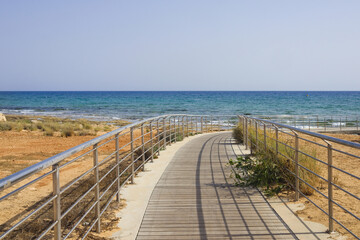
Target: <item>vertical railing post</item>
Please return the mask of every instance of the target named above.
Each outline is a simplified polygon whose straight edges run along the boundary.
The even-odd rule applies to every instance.
[[[295,179],[295,200],[298,201],[299,199],[299,191],[300,193],[299,186],[299,137],[297,132],[293,131],[293,132],[295,136],[295,174],[296,178]]]
[[[153,131],[152,120],[149,125],[150,131],[150,139],[151,155],[151,162],[153,162],[154,158],[153,143]]]
[[[190,121],[189,125],[191,132],[192,135],[193,133],[193,129],[192,118],[190,115]]]
[[[52,175],[53,181],[53,196],[57,196],[56,197],[53,201],[53,222],[57,221],[56,225],[54,227],[54,239],[59,240],[61,239],[61,216],[60,187],[60,177],[59,166],[60,165],[56,164],[52,166],[52,170],[54,171]]]
[[[256,134],[255,132],[256,137],[255,135],[256,139],[256,145],[255,150],[258,151],[258,123],[256,119],[255,121],[255,130]]]
[[[117,163],[116,169],[117,187],[116,201],[119,202],[120,202],[120,171],[120,167],[119,150],[119,133],[115,135],[115,147],[116,155],[115,153],[116,161],[116,165]]]
[[[359,121],[357,116],[356,123],[357,121],[356,127],[357,125],[357,130],[359,130]]]
[[[212,124],[213,126],[212,121],[212,114],[210,117],[210,130],[212,133],[213,129],[213,127]]]
[[[334,231],[333,224],[333,185],[332,183],[333,177],[332,150],[332,144],[327,141],[323,140],[327,143],[328,147],[328,208],[329,226],[329,231],[330,233]]]
[[[95,194],[95,199],[96,203],[95,208],[95,214],[97,223],[96,224],[96,232],[99,233],[100,233],[101,229],[100,218],[100,198],[99,200],[100,194],[99,177],[98,158],[98,144],[95,144],[93,147],[94,151],[93,152],[93,160],[94,168]]]
[[[186,116],[186,134],[188,138],[189,136],[189,116]]]
[[[142,154],[142,162],[143,166],[142,167],[142,171],[145,171],[145,160],[146,162],[145,155],[145,145],[144,141],[145,143],[144,138],[144,124],[142,124],[141,127],[141,142],[142,146],[141,144]]]
[[[278,146],[279,140],[279,130],[277,126],[275,126],[275,133],[276,137],[275,135],[276,139],[276,157],[279,153],[279,147],[278,149],[279,144]]]
[[[183,116],[182,119],[182,137],[184,140],[185,136],[185,124],[184,119],[185,121],[185,116]]]
[[[251,135],[250,137],[251,133],[250,130],[253,124],[253,119],[249,119],[249,128],[248,126],[249,131],[248,138],[250,150],[250,154],[252,155],[253,154],[253,150],[254,150],[252,146]]]
[[[164,145],[163,146],[165,151],[166,147],[166,121],[164,117],[163,120],[163,133]]]
[[[203,133],[203,120],[204,120],[202,116],[201,118],[201,133]]]
[[[242,120],[243,130],[243,142],[244,146],[246,143],[245,138],[246,140],[246,135],[245,122],[245,118],[246,117],[242,116]]]
[[[170,116],[169,118],[169,146],[171,146],[172,138],[172,121]]]
[[[263,122],[264,126],[263,125],[264,137],[264,150],[267,151],[267,137],[266,128],[266,124],[267,123]]]
[[[130,130],[130,138],[131,154],[131,184],[135,183],[134,182],[134,163],[135,165],[134,160],[134,140],[133,131],[133,127],[131,127]]]
[[[205,116],[205,121],[204,119],[205,125],[205,132],[209,132],[209,127],[208,120],[208,116]]]
[[[195,117],[195,134],[198,134],[198,121],[199,117]]]
[[[160,147],[161,149],[160,136],[159,123],[159,119],[157,119],[157,121],[156,128],[157,128],[156,132],[156,136],[157,144],[156,142],[157,150],[157,155],[160,156]]]
[[[173,140],[174,138],[174,143],[178,142],[177,141],[177,137],[178,133],[177,135],[178,127],[177,129],[178,122],[177,124],[178,120],[177,122],[178,117],[175,116],[174,119],[174,136]]]
[[[245,122],[245,137],[244,139],[246,149],[245,147],[246,151],[248,148],[248,119],[246,118],[244,118]]]
[[[178,136],[179,138],[179,142],[181,138],[180,139],[180,120],[181,116],[180,115],[177,119],[178,121],[177,132],[176,130],[177,134],[178,135],[175,135],[175,143],[176,141],[176,136]]]

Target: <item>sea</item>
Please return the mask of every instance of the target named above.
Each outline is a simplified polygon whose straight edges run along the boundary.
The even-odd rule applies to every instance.
[[[165,114],[235,115],[240,114],[259,116],[287,116],[297,115],[338,116],[360,116],[360,91],[312,91],[308,92],[302,91],[65,91],[29,91],[25,92],[21,91],[1,91],[0,96],[0,112],[7,114],[53,116],[72,118],[84,118],[96,120],[108,120],[121,119],[133,121]]]

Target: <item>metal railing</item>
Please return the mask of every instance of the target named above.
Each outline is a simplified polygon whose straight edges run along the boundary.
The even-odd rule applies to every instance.
[[[292,126],[298,128],[311,131],[329,132],[338,131],[359,131],[360,127],[360,116],[338,116],[332,115],[328,116],[324,115],[270,115],[264,116],[260,115],[256,115],[255,118],[267,120],[278,123]]]
[[[241,130],[242,138],[247,149],[250,148],[252,153],[260,152],[276,160],[282,171],[288,184],[295,192],[295,200],[299,200],[300,195],[304,197],[324,214],[327,216],[329,232],[334,232],[334,224],[343,229],[357,239],[359,239],[360,233],[354,226],[360,225],[360,177],[358,172],[351,172],[359,166],[360,152],[360,144],[328,136],[318,133],[310,131],[268,120],[247,116],[238,116],[239,120],[238,126]],[[325,202],[309,196],[309,193],[315,194],[320,198],[325,200]],[[346,224],[342,223],[344,216],[353,220],[346,221]]]
[[[129,182],[134,184],[134,177],[138,171],[144,170],[144,164],[155,159],[166,146],[181,140],[186,137],[200,133],[225,130],[231,129],[237,122],[237,116],[164,115],[130,124],[93,139],[24,169],[0,180],[0,217],[5,220],[0,226],[0,239],[28,238],[35,239],[49,238],[64,239],[75,236],[83,239],[94,229],[99,233],[102,227],[101,220],[114,199],[120,203],[120,192],[122,187]],[[48,186],[48,192],[39,195],[36,191],[39,186]]]

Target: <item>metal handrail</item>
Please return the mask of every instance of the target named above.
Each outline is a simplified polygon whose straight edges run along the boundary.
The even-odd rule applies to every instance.
[[[359,181],[360,177],[333,165],[333,151],[352,157],[359,160],[360,156],[334,148],[333,143],[349,147],[356,150],[360,149],[360,144],[332,137],[315,132],[309,131],[280,123],[255,117],[242,115],[238,115],[241,132],[246,149],[250,146],[251,152],[260,150],[268,152],[271,151],[271,156],[275,156],[277,161],[281,168],[285,168],[294,178],[294,182],[292,183],[285,179],[295,192],[295,200],[299,199],[300,194],[328,216],[329,232],[334,230],[334,222],[338,224],[355,238],[360,239],[358,236],[347,227],[340,223],[334,216],[334,204],[343,211],[355,218],[355,221],[359,221],[360,217],[342,205],[338,202],[334,201],[333,190],[334,186],[348,195],[358,200],[360,197],[353,193],[344,189],[337,184],[333,182],[333,170],[336,170]],[[314,144],[323,148],[327,149],[327,162],[322,160],[315,156],[306,153],[304,149],[299,149],[299,139],[303,140],[308,143]],[[305,166],[299,163],[299,154],[321,163],[327,168],[327,176],[323,177]],[[300,190],[299,183],[300,181],[308,187],[326,199],[328,211],[324,210],[317,204],[309,198]],[[313,186],[311,181],[308,182],[306,178],[300,177],[299,170],[306,172],[327,183],[327,194],[322,193],[317,187]],[[294,137],[293,147],[283,142],[279,137],[279,132],[288,138]],[[289,169],[280,162],[278,156],[282,156],[286,159],[291,161],[293,168]],[[314,138],[323,140],[326,144],[324,145],[308,139],[299,136],[300,133]],[[282,153],[278,148],[279,144],[283,145],[293,153],[291,154]],[[259,125],[263,126],[260,132],[264,137],[264,139],[259,139]],[[269,130],[275,130],[275,137],[268,134]],[[270,138],[274,147],[266,145]]]
[[[318,133],[301,129],[291,126],[262,119],[261,119],[254,117],[246,117],[246,118],[264,122],[269,124],[284,128],[305,134],[311,136],[323,139],[343,145],[360,149],[360,144],[353,142],[348,141],[332,137]]]
[[[130,124],[112,131],[81,144],[47,159],[33,165],[18,172],[4,178],[0,180],[0,191],[5,189],[26,178],[46,168],[58,163],[63,160],[87,148],[121,132],[126,129],[136,126],[142,123],[160,118],[165,118],[169,115],[164,115],[159,117],[147,119]]]
[[[7,230],[0,233],[0,239],[3,239],[25,222],[30,221],[30,217],[35,216],[40,210],[53,212],[53,222],[35,237],[40,239],[50,234],[50,230],[54,230],[52,235],[56,239],[66,239],[78,226],[90,212],[94,211],[95,218],[83,236],[84,238],[94,226],[97,232],[100,232],[100,219],[114,197],[120,202],[120,190],[127,181],[133,183],[136,172],[144,168],[145,163],[154,159],[154,155],[160,155],[160,150],[164,149],[173,142],[175,143],[179,134],[183,138],[190,135],[227,129],[236,124],[236,115],[222,116],[200,115],[171,114],[159,116],[138,121],[117,129],[67,150],[24,169],[0,180],[0,193],[11,187],[15,188],[4,194],[0,199],[0,203],[24,190],[34,183],[52,175],[53,192],[49,196],[39,200],[40,207],[35,207],[29,215],[20,216],[19,220],[13,221]],[[65,185],[60,185],[61,169],[90,155],[93,159],[93,165],[85,171],[75,176]],[[61,221],[81,203],[91,192],[95,193],[88,208],[80,216],[67,230],[61,225]],[[66,207],[61,207],[63,199],[67,197],[67,191],[72,191],[80,181],[85,181],[91,177],[95,179],[87,191],[76,198]],[[109,153],[100,160],[98,149],[110,143],[115,141],[115,150]],[[119,137],[125,137],[130,135],[130,140],[119,147]],[[108,192],[112,195],[109,200],[105,204],[100,206],[100,202]],[[111,182],[100,190],[100,183],[109,177]],[[134,130],[141,131],[140,136],[134,136]],[[38,176],[40,171],[53,167],[48,171]],[[120,170],[120,164],[125,164],[124,168]],[[100,175],[100,167],[105,168]],[[109,174],[116,171],[115,177]],[[116,191],[110,190],[116,185]],[[135,158],[135,150],[142,153],[137,153]],[[124,149],[130,147],[130,152]],[[21,183],[20,187],[14,185]],[[150,147],[145,150],[145,145]],[[143,131],[145,127],[148,132]],[[119,180],[125,178],[124,182]],[[119,152],[122,152],[121,158]]]
[[[295,127],[304,129],[306,128],[310,130],[325,132],[334,131],[359,131],[360,127],[360,115],[342,116],[344,115],[282,115],[266,115],[268,116],[260,115],[254,115],[248,117],[254,117],[256,118],[268,120],[279,123],[283,123],[285,122]]]

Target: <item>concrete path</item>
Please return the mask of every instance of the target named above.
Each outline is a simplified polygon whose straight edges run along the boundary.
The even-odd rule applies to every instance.
[[[227,164],[230,158],[234,159],[239,152],[239,146],[232,141],[231,133],[214,133],[201,136],[194,139],[178,150],[153,190],[136,239],[271,239],[297,239],[294,234],[277,214],[257,189],[236,187],[233,179],[230,178],[231,168]]]

